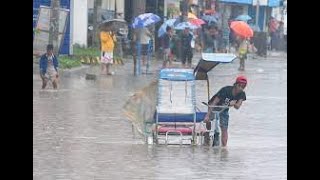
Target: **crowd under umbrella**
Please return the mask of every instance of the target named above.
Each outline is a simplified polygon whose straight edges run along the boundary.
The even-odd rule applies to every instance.
[[[154,24],[160,21],[161,19],[158,15],[151,13],[143,13],[145,14],[141,14],[134,18],[133,22],[131,25],[132,28],[137,29],[145,28],[146,27]],[[136,45],[137,47],[137,62],[136,71],[138,75],[141,74],[141,44],[139,38]],[[149,70],[149,62],[151,57],[149,52],[150,44],[149,44],[148,48],[148,52],[146,68],[146,74],[148,74]]]

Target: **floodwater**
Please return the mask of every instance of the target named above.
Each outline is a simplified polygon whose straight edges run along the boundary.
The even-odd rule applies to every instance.
[[[122,108],[127,99],[136,91],[147,85],[153,79],[155,75],[142,75],[138,77],[132,76],[132,64],[128,63],[120,67],[116,67],[114,76],[99,76],[96,81],[85,80],[84,73],[78,73],[67,76],[61,78],[59,91],[50,90],[40,91],[41,81],[36,72],[34,72],[33,81],[33,180],[94,180],[117,179],[145,179],[149,180],[168,179],[236,179],[256,180],[269,179],[287,179],[287,59],[256,59],[247,62],[245,74],[248,78],[249,83],[246,90],[247,99],[239,110],[230,109],[229,138],[227,150],[217,148],[198,146],[183,146],[147,145],[132,132],[132,126],[122,113]],[[211,95],[224,86],[233,84],[235,78],[239,73],[237,69],[240,62],[236,61],[230,64],[220,64],[210,73]]]

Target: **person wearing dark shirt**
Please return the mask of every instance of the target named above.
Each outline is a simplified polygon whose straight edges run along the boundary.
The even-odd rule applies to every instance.
[[[242,102],[246,100],[246,94],[244,90],[247,84],[247,78],[244,76],[241,76],[237,77],[236,81],[233,86],[226,86],[221,89],[209,100],[208,104],[212,106],[224,106],[235,107],[233,108],[238,109],[242,106]],[[220,117],[221,138],[222,146],[223,147],[227,147],[228,133],[227,129],[228,131],[229,112],[229,108],[226,109],[219,113]],[[213,108],[209,107],[208,112],[205,117],[204,122],[206,122],[208,127],[209,122],[210,121],[208,120],[213,118],[212,114],[212,109]],[[209,142],[205,142],[206,145]]]
[[[222,34],[221,30],[220,32],[217,26],[209,26],[207,32],[204,33],[202,41],[203,52],[206,53],[224,53],[226,50],[226,46],[223,39]]]
[[[216,38],[214,37],[216,36],[218,32],[218,28],[215,26],[209,26],[208,30],[204,33],[202,41],[202,46],[205,53],[214,53],[216,52],[215,41]]]
[[[57,89],[58,83],[58,78],[59,76],[58,71],[59,63],[58,59],[53,53],[53,46],[52,44],[48,44],[46,50],[47,48],[47,52],[41,56],[39,63],[40,72],[40,76],[42,80],[42,89],[45,89],[48,81],[51,81],[52,84],[54,89]]]
[[[172,63],[171,52],[170,45],[172,37],[172,28],[169,26],[166,27],[166,32],[165,34],[161,36],[161,41],[160,39],[162,50],[163,48],[163,68],[165,68],[167,63],[167,61],[169,61],[169,65],[173,64]]]
[[[189,31],[190,29],[187,27],[186,27],[183,32],[181,36],[182,53],[182,65],[184,68],[187,60],[188,67],[191,68],[191,63],[193,55],[192,51],[191,42],[193,38]]]

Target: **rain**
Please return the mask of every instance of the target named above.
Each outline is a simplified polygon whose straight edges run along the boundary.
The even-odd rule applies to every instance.
[[[269,1],[265,4],[261,3],[242,1],[237,8],[231,5],[229,0],[213,1],[209,5],[204,1],[182,1],[181,5],[177,2],[169,0],[150,2],[143,0],[126,1],[102,0],[89,0],[85,3],[78,1],[60,1],[34,1],[33,96],[33,179],[38,180],[49,179],[96,180],[119,179],[154,179],[158,180],[191,179],[243,179],[247,180],[268,179],[287,179],[287,100],[286,1]],[[207,101],[212,107],[212,113],[216,113],[218,107],[228,107],[228,138],[226,146],[224,140],[225,116],[219,115],[214,118],[209,117],[210,129],[205,122],[208,111]],[[263,7],[272,8],[272,14],[261,18],[255,14],[265,14]],[[49,11],[61,18],[57,27],[54,19],[46,16]],[[231,88],[230,94],[220,91],[226,86]],[[220,98],[215,105],[210,99],[215,95]],[[88,17],[88,22],[82,25],[80,20]],[[67,20],[71,15],[75,15],[72,23]],[[62,38],[55,35],[59,30]],[[239,101],[243,102],[237,110]],[[54,7],[60,7],[59,13]],[[237,105],[232,104],[233,99]]]

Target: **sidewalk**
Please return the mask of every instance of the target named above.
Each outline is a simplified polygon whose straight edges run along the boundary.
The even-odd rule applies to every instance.
[[[60,69],[60,75],[63,77],[69,77],[72,75],[79,75],[84,74],[89,71],[96,72],[94,73],[99,74],[99,72],[100,66],[96,66],[95,65],[93,69],[90,69],[90,65],[83,65],[80,67],[78,67],[70,69]],[[123,58],[124,65],[113,65],[112,69],[117,72],[115,73],[117,74],[129,74],[133,75],[133,60],[132,56],[128,56],[127,58]],[[262,59],[266,60],[270,59],[274,60],[275,59],[284,60],[282,59],[287,59],[287,53],[285,52],[273,52],[269,51],[267,56],[266,58],[257,56],[254,58],[249,57],[249,59],[252,59],[257,60]],[[150,70],[153,74],[154,73],[160,69],[161,69],[162,65],[162,60],[153,58],[150,64]],[[197,52],[198,53],[194,53],[192,60],[192,67],[195,67],[200,59],[201,59],[201,53]],[[34,62],[33,65],[33,74],[39,74],[39,64],[38,64]],[[178,67],[182,66],[181,65],[181,61],[174,61],[172,66]],[[146,67],[144,65],[140,70],[144,71]]]
[[[279,57],[280,59],[280,57],[284,58],[282,57],[286,58],[287,56],[287,52],[281,51],[268,51],[267,53],[267,57],[272,57],[270,58],[275,57]]]
[[[59,72],[61,76],[66,77],[70,77],[72,73],[73,74],[81,74],[86,72],[86,70],[88,70],[90,66],[88,65],[82,65],[81,67],[77,67],[70,69],[59,69]],[[33,74],[39,74],[39,64],[35,63],[33,63]]]

